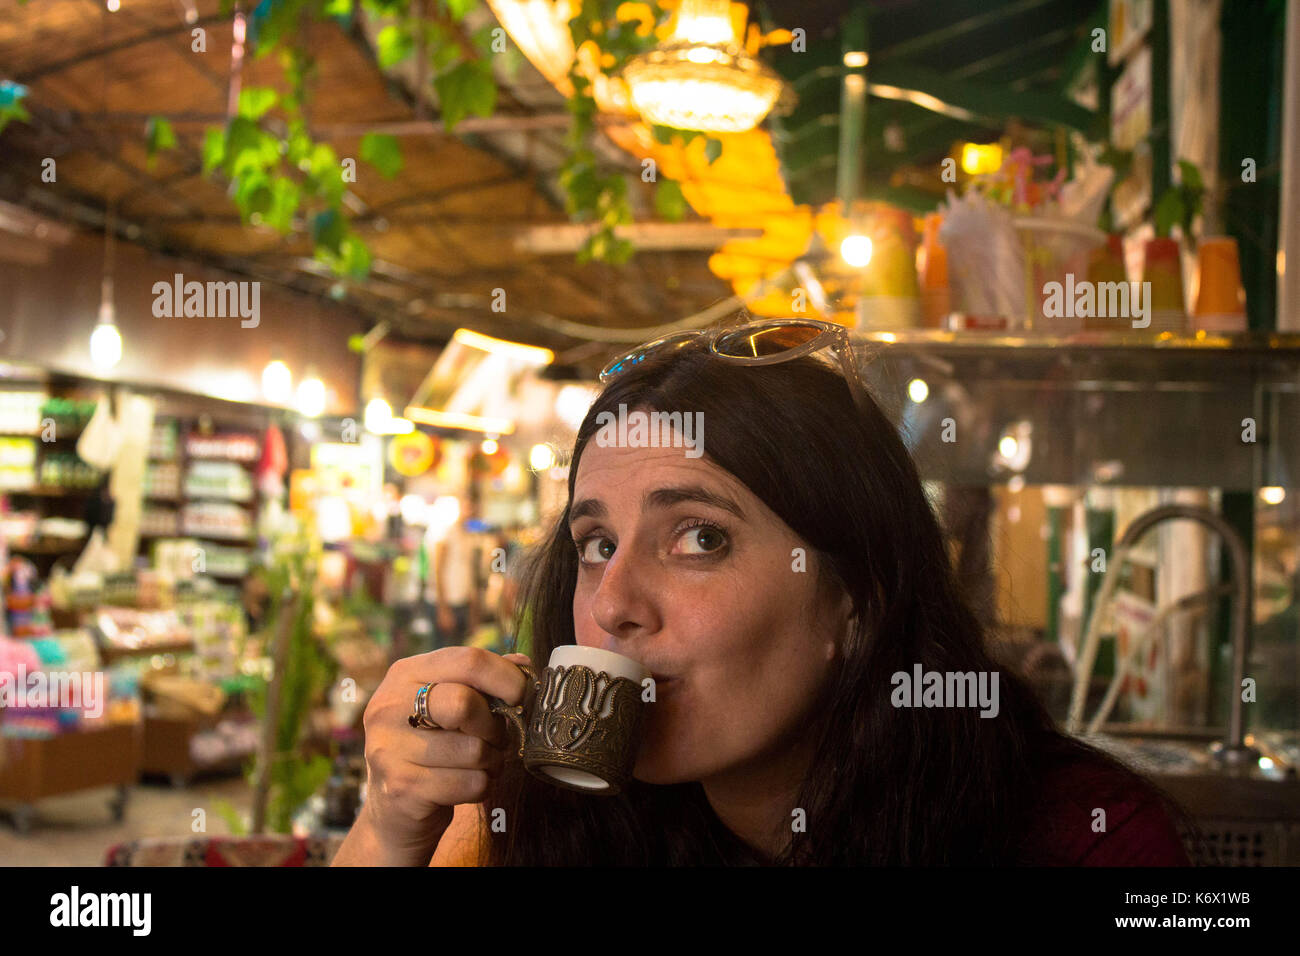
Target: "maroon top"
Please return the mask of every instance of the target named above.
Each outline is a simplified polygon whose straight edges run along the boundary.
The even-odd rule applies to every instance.
[[[1024,862],[1033,865],[1094,866],[1191,866],[1190,860],[1169,814],[1155,790],[1140,777],[1091,760],[1078,760],[1048,773],[1036,824],[1024,847]],[[1102,817],[1095,810],[1104,810],[1104,831]]]

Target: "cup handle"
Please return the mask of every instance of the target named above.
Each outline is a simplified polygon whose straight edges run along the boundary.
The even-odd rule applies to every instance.
[[[536,670],[530,665],[513,662],[523,672],[528,682],[523,704],[511,705],[499,698],[486,695],[490,711],[495,714],[501,714],[507,719],[507,723],[514,727],[518,734],[519,740],[518,756],[522,758],[527,737],[527,727],[526,714],[532,703],[539,685],[539,680]]]

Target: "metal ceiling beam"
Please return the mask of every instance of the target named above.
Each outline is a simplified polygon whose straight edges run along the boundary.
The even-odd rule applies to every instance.
[[[998,4],[981,13],[873,52],[873,57],[891,60],[898,58],[914,58],[918,53],[931,50],[971,32],[1049,4],[1055,0],[1015,0],[1015,2]]]
[[[645,222],[614,227],[617,238],[631,240],[639,251],[690,250],[715,250],[726,242],[735,239],[756,239],[764,235],[761,229],[728,228],[718,227],[706,222]],[[553,224],[528,226],[518,231],[514,240],[514,248],[522,252],[544,255],[571,253],[577,251],[588,238],[599,229],[597,224]]]
[[[873,67],[870,89],[873,95],[902,100],[965,122],[980,123],[1017,117],[1026,121],[1066,127],[1086,133],[1093,123],[1095,113],[1059,96],[1026,91],[1017,93],[1004,86],[985,86],[922,67],[899,63],[888,63]]]

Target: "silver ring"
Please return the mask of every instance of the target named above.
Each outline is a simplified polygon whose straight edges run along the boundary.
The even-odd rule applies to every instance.
[[[431,719],[428,713],[428,704],[427,700],[429,691],[436,685],[433,681],[422,686],[417,692],[415,699],[413,713],[408,716],[408,722],[411,727],[433,730],[442,729],[438,724]]]

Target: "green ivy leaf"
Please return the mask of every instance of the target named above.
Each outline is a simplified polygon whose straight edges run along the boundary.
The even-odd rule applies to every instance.
[[[601,190],[601,186],[594,165],[588,162],[579,161],[568,164],[560,171],[560,182],[566,193],[569,215],[574,215],[580,212],[594,210]]]
[[[389,68],[406,59],[414,49],[414,40],[410,32],[405,27],[398,25],[388,25],[381,29],[377,37],[378,62],[381,68]]]
[[[671,127],[655,124],[650,127],[654,140],[662,145],[671,145],[673,138],[677,131]]]
[[[342,168],[336,153],[328,144],[316,143],[308,158],[308,179],[313,191],[324,198],[331,205],[337,205],[341,200],[345,187],[342,177]]]
[[[231,122],[226,132],[225,150],[222,167],[231,178],[239,177],[249,171],[259,170],[265,165],[262,144],[263,132],[252,119],[242,116],[236,116]]]
[[[441,107],[443,120],[448,130],[452,130],[469,113],[484,117],[489,116],[495,107],[497,89],[489,68],[483,63],[476,61],[467,61],[461,63],[437,77],[434,81]]]
[[[354,0],[326,0],[324,11],[326,15],[341,20],[349,20],[353,14],[354,8]]]
[[[471,42],[480,57],[486,59],[494,55],[492,48],[492,30],[500,28],[494,23],[482,27],[471,34]]]
[[[451,16],[457,23],[464,19],[466,15],[478,5],[478,0],[445,0],[446,6]]]
[[[403,160],[397,138],[391,135],[370,133],[363,136],[360,145],[360,157],[374,166],[386,179],[392,179],[402,168]]]
[[[1179,160],[1178,165],[1180,172],[1181,184],[1188,189],[1195,191],[1200,191],[1204,189],[1203,181],[1199,170],[1196,165],[1186,160]]]
[[[305,123],[299,118],[290,123],[286,140],[285,157],[290,164],[296,167],[309,156],[314,145],[306,130]]]
[[[371,264],[371,256],[365,243],[356,234],[349,234],[342,241],[337,263],[335,267],[336,272],[353,278],[362,279],[368,275]]]
[[[218,128],[213,128],[206,131],[202,149],[203,169],[203,175],[208,177],[214,169],[223,166],[226,154],[226,131]]]
[[[330,254],[337,256],[344,238],[347,234],[347,224],[337,210],[328,209],[319,213],[312,218],[310,229],[312,239],[317,249],[317,254],[320,255],[322,250]]]
[[[661,217],[671,222],[680,222],[686,214],[687,205],[679,183],[669,179],[660,179],[655,192],[655,204],[656,210]]]
[[[28,87],[6,80],[0,80],[0,133],[12,121],[30,122],[31,116],[21,102],[27,95]]]
[[[613,237],[607,251],[605,261],[615,265],[623,265],[629,261],[635,250],[632,242],[626,240]]]
[[[454,43],[444,43],[442,44],[430,44],[431,52],[430,61],[435,75],[444,72],[461,61],[462,57],[461,51],[458,45]]]
[[[283,234],[287,234],[292,230],[294,217],[299,206],[301,191],[297,183],[287,177],[277,176],[273,182],[271,188],[271,201],[263,216],[265,222]]]
[[[177,142],[173,128],[165,118],[158,116],[151,116],[146,123],[146,141],[149,165],[152,166],[158,152],[162,150],[174,148]]]
[[[251,87],[243,89],[240,93],[238,101],[238,115],[254,121],[258,120],[270,110],[276,103],[279,97],[277,92],[273,89],[265,87]]]
[[[254,213],[262,213],[269,208],[272,197],[268,177],[259,170],[251,170],[234,180],[235,185],[234,200],[246,223]]]
[[[1184,208],[1182,198],[1176,188],[1170,188],[1164,192],[1157,205],[1155,212],[1155,226],[1157,237],[1170,237],[1173,225],[1182,220]]]

